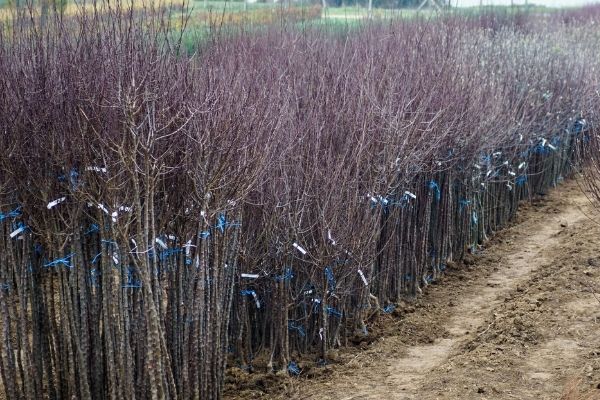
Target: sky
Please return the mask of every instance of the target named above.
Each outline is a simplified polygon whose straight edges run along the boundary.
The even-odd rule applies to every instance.
[[[543,5],[551,7],[578,6],[584,5],[592,3],[600,3],[600,0],[529,0],[529,4]],[[452,5],[465,6],[472,6],[480,4],[480,0],[451,0]],[[506,5],[510,5],[512,0],[483,0],[483,4]],[[515,4],[525,4],[525,0],[513,0]]]

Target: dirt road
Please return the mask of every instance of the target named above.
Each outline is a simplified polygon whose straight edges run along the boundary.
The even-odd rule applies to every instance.
[[[494,236],[478,254],[453,267],[442,281],[429,287],[421,298],[401,305],[392,315],[381,316],[369,329],[377,341],[361,343],[355,348],[332,353],[332,357],[337,363],[318,370],[306,368],[305,378],[288,379],[276,386],[278,390],[255,391],[252,386],[232,397],[357,400],[362,399],[548,399],[573,398],[600,399],[600,227],[585,195],[575,182],[569,182],[539,201],[523,206],[515,225]]]

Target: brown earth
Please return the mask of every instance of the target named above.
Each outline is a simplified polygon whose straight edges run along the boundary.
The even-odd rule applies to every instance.
[[[298,378],[256,372],[247,373],[233,367],[228,371],[226,399],[386,399],[600,399],[600,223],[600,215],[594,213],[585,194],[576,181],[570,181],[540,200],[523,205],[514,224],[493,237],[476,256],[468,258],[460,265],[452,265],[445,277],[428,288],[421,297],[400,305],[392,315],[382,315],[369,328],[369,340],[357,341],[357,346],[333,351],[330,355],[334,363],[319,368],[308,358],[299,361],[304,373]]]

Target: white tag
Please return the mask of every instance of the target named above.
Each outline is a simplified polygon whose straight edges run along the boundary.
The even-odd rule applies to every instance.
[[[512,176],[516,176],[516,173],[512,171],[509,171],[508,174]]]
[[[61,197],[63,198],[60,198],[48,203],[47,208],[48,209],[50,209],[63,202],[66,200],[66,197]]]
[[[168,236],[167,238],[172,241],[175,241],[176,240],[176,236],[172,235],[168,235]]]
[[[521,162],[518,167],[519,170],[523,168],[524,166],[525,168],[526,162]]]
[[[408,191],[405,191],[405,195],[407,195],[412,198],[415,199],[418,197],[414,194]]]
[[[256,304],[257,309],[260,309],[260,303],[256,294],[257,293],[253,291],[252,294],[253,298],[254,297]]]
[[[368,286],[368,283],[366,278],[362,270],[360,270],[359,268],[358,273],[360,276],[365,286]]]
[[[90,171],[97,172],[107,173],[107,169],[103,167],[92,166],[88,166],[87,168],[86,166],[86,171]]]
[[[160,245],[163,249],[168,249],[168,247],[161,239],[157,238],[156,238],[155,242]]]
[[[320,340],[322,341],[323,340],[323,336],[324,328],[320,328],[319,331]]]
[[[110,214],[107,208],[102,204],[97,204],[97,207],[102,210],[105,214],[110,215]]]
[[[307,253],[307,251],[296,243],[294,241],[293,246],[294,247],[298,250],[298,251],[302,253],[302,255],[306,255]]]
[[[132,210],[132,208],[127,206],[120,206],[118,210],[118,211],[131,212]]]
[[[119,264],[119,259],[117,254],[113,254],[112,257],[114,264],[117,265]]]
[[[14,231],[9,235],[11,239],[15,238],[17,236],[23,232],[23,231],[27,228],[23,226],[21,227],[20,227]]]
[[[115,223],[117,222],[118,212],[116,211],[111,214],[112,221]]]
[[[336,245],[336,241],[332,238],[331,232],[328,228],[328,235],[327,233],[328,239],[331,243],[331,244],[335,246]]]
[[[189,240],[183,247],[185,247],[186,251],[185,249],[186,256],[189,256],[191,252],[191,247],[196,247],[196,246],[191,244],[191,240]]]
[[[242,273],[241,276],[243,278],[251,279],[255,279],[259,278],[259,275],[257,274],[252,274]]]

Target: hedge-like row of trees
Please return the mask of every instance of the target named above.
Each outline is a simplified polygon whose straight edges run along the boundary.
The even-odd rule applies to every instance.
[[[315,29],[273,28],[251,34],[228,34],[205,41],[190,55],[182,50],[165,14],[109,8],[72,18],[50,17],[44,30],[24,14],[3,25],[0,38],[0,241],[1,374],[5,395],[11,399],[219,399],[228,357],[247,367],[259,352],[269,354],[271,369],[299,374],[294,355],[309,352],[324,360],[329,348],[343,345],[350,334],[368,334],[367,319],[376,312],[389,312],[400,298],[416,294],[443,273],[449,260],[458,260],[513,217],[519,202],[554,185],[576,168],[582,146],[589,142],[597,100],[598,32],[593,24],[578,19],[558,25],[541,18],[456,17],[371,24],[346,33]]]

